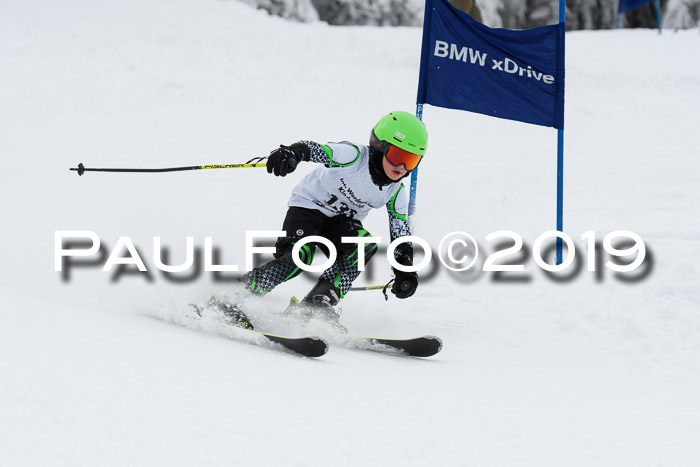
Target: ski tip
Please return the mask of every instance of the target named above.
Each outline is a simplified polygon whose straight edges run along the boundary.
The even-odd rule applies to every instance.
[[[432,335],[425,335],[418,339],[425,341],[429,341],[430,345],[425,349],[425,351],[413,356],[426,357],[433,356],[441,351],[443,347],[442,339],[436,336]]]
[[[443,340],[436,336],[425,336],[425,338],[432,340],[436,342],[437,346],[435,350],[435,354],[439,353],[442,350],[443,346]]]
[[[328,343],[326,340],[319,337],[315,337],[315,339],[316,339],[323,343],[322,354],[318,356],[321,356],[327,354],[329,349],[330,348]]]
[[[425,345],[417,347],[413,349],[407,350],[410,356],[416,357],[420,357],[424,358],[433,356],[437,354],[442,350],[443,344],[442,340],[438,336],[427,335],[416,339],[416,341],[422,341]]]
[[[305,356],[313,358],[321,357],[327,353],[329,349],[329,345],[327,341],[321,337],[315,336],[308,337],[309,341],[313,343],[308,350]]]
[[[282,336],[256,331],[252,331],[265,337],[269,340],[281,345],[287,349],[292,351],[302,356],[314,358],[324,356],[328,351],[329,347],[328,342],[321,338],[316,336],[298,337],[298,338]]]
[[[442,340],[436,336],[428,335],[410,339],[397,339],[375,338],[363,338],[375,343],[382,344],[403,351],[405,355],[412,357],[429,357],[441,352],[443,345]]]

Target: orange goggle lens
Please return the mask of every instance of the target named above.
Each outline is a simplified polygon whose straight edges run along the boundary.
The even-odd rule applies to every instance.
[[[415,169],[420,161],[422,156],[404,150],[394,145],[390,145],[386,153],[386,157],[389,163],[396,166],[404,165],[407,171],[411,171]]]

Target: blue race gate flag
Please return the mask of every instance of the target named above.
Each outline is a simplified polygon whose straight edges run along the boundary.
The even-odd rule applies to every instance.
[[[465,13],[455,8],[446,0],[427,0],[424,25],[417,103],[469,111],[502,118],[562,129],[564,125],[564,23],[525,30],[492,29],[478,22]]]
[[[644,4],[649,3],[654,0],[619,0],[618,11],[619,13],[623,13],[635,9]]]

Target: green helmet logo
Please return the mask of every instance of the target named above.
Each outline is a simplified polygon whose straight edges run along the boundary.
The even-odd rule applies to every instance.
[[[414,115],[410,113],[401,111],[396,111],[388,114],[381,118],[378,123],[374,126],[370,143],[379,149],[389,143],[411,153],[423,156],[426,153],[428,138],[427,130],[423,122]]]

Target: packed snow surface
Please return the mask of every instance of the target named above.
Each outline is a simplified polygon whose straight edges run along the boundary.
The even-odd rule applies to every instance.
[[[575,242],[579,271],[566,270],[567,280],[551,280],[533,260],[534,240],[555,226],[556,130],[427,106],[423,116],[430,133],[429,150],[420,168],[415,233],[435,248],[450,231],[469,232],[481,246],[479,261],[469,272],[451,273],[434,258],[413,299],[384,301],[380,291],[352,292],[343,301],[342,322],[356,334],[386,337],[441,336],[445,349],[432,359],[411,359],[349,349],[330,333],[331,351],[320,359],[301,358],[220,327],[184,319],[187,304],[234,291],[231,274],[203,272],[202,264],[185,274],[162,274],[153,263],[153,237],[160,237],[170,265],[184,262],[188,235],[200,252],[208,235],[219,252],[218,263],[245,266],[245,231],[280,229],[291,187],[313,167],[309,163],[282,180],[261,169],[225,169],[153,174],[74,173],[69,167],[161,167],[241,163],[299,139],[366,142],[373,123],[389,110],[414,110],[421,40],[421,29],[290,24],[234,1],[195,0],[47,1],[4,0],[0,18],[0,152],[3,156],[0,346],[0,465],[247,465],[693,466],[700,464],[700,164],[700,68],[698,31],[623,30],[567,33],[564,229]],[[601,240],[615,230],[635,231],[645,242],[648,256],[638,271],[618,274],[607,268]],[[62,273],[54,271],[55,231],[93,231],[102,241],[102,254]],[[482,272],[485,258],[497,248],[485,236],[501,229],[519,233],[525,248],[505,260],[525,265],[521,273]],[[313,284],[312,274],[284,284],[251,307],[263,320],[282,310],[292,295],[303,296]],[[149,272],[100,270],[121,236],[132,239]],[[388,262],[380,253],[360,282],[366,285],[385,284],[391,276]],[[389,237],[385,212],[378,210],[368,218],[364,226],[386,243]],[[588,272],[587,242],[580,236],[594,230],[600,256],[595,272]]]

